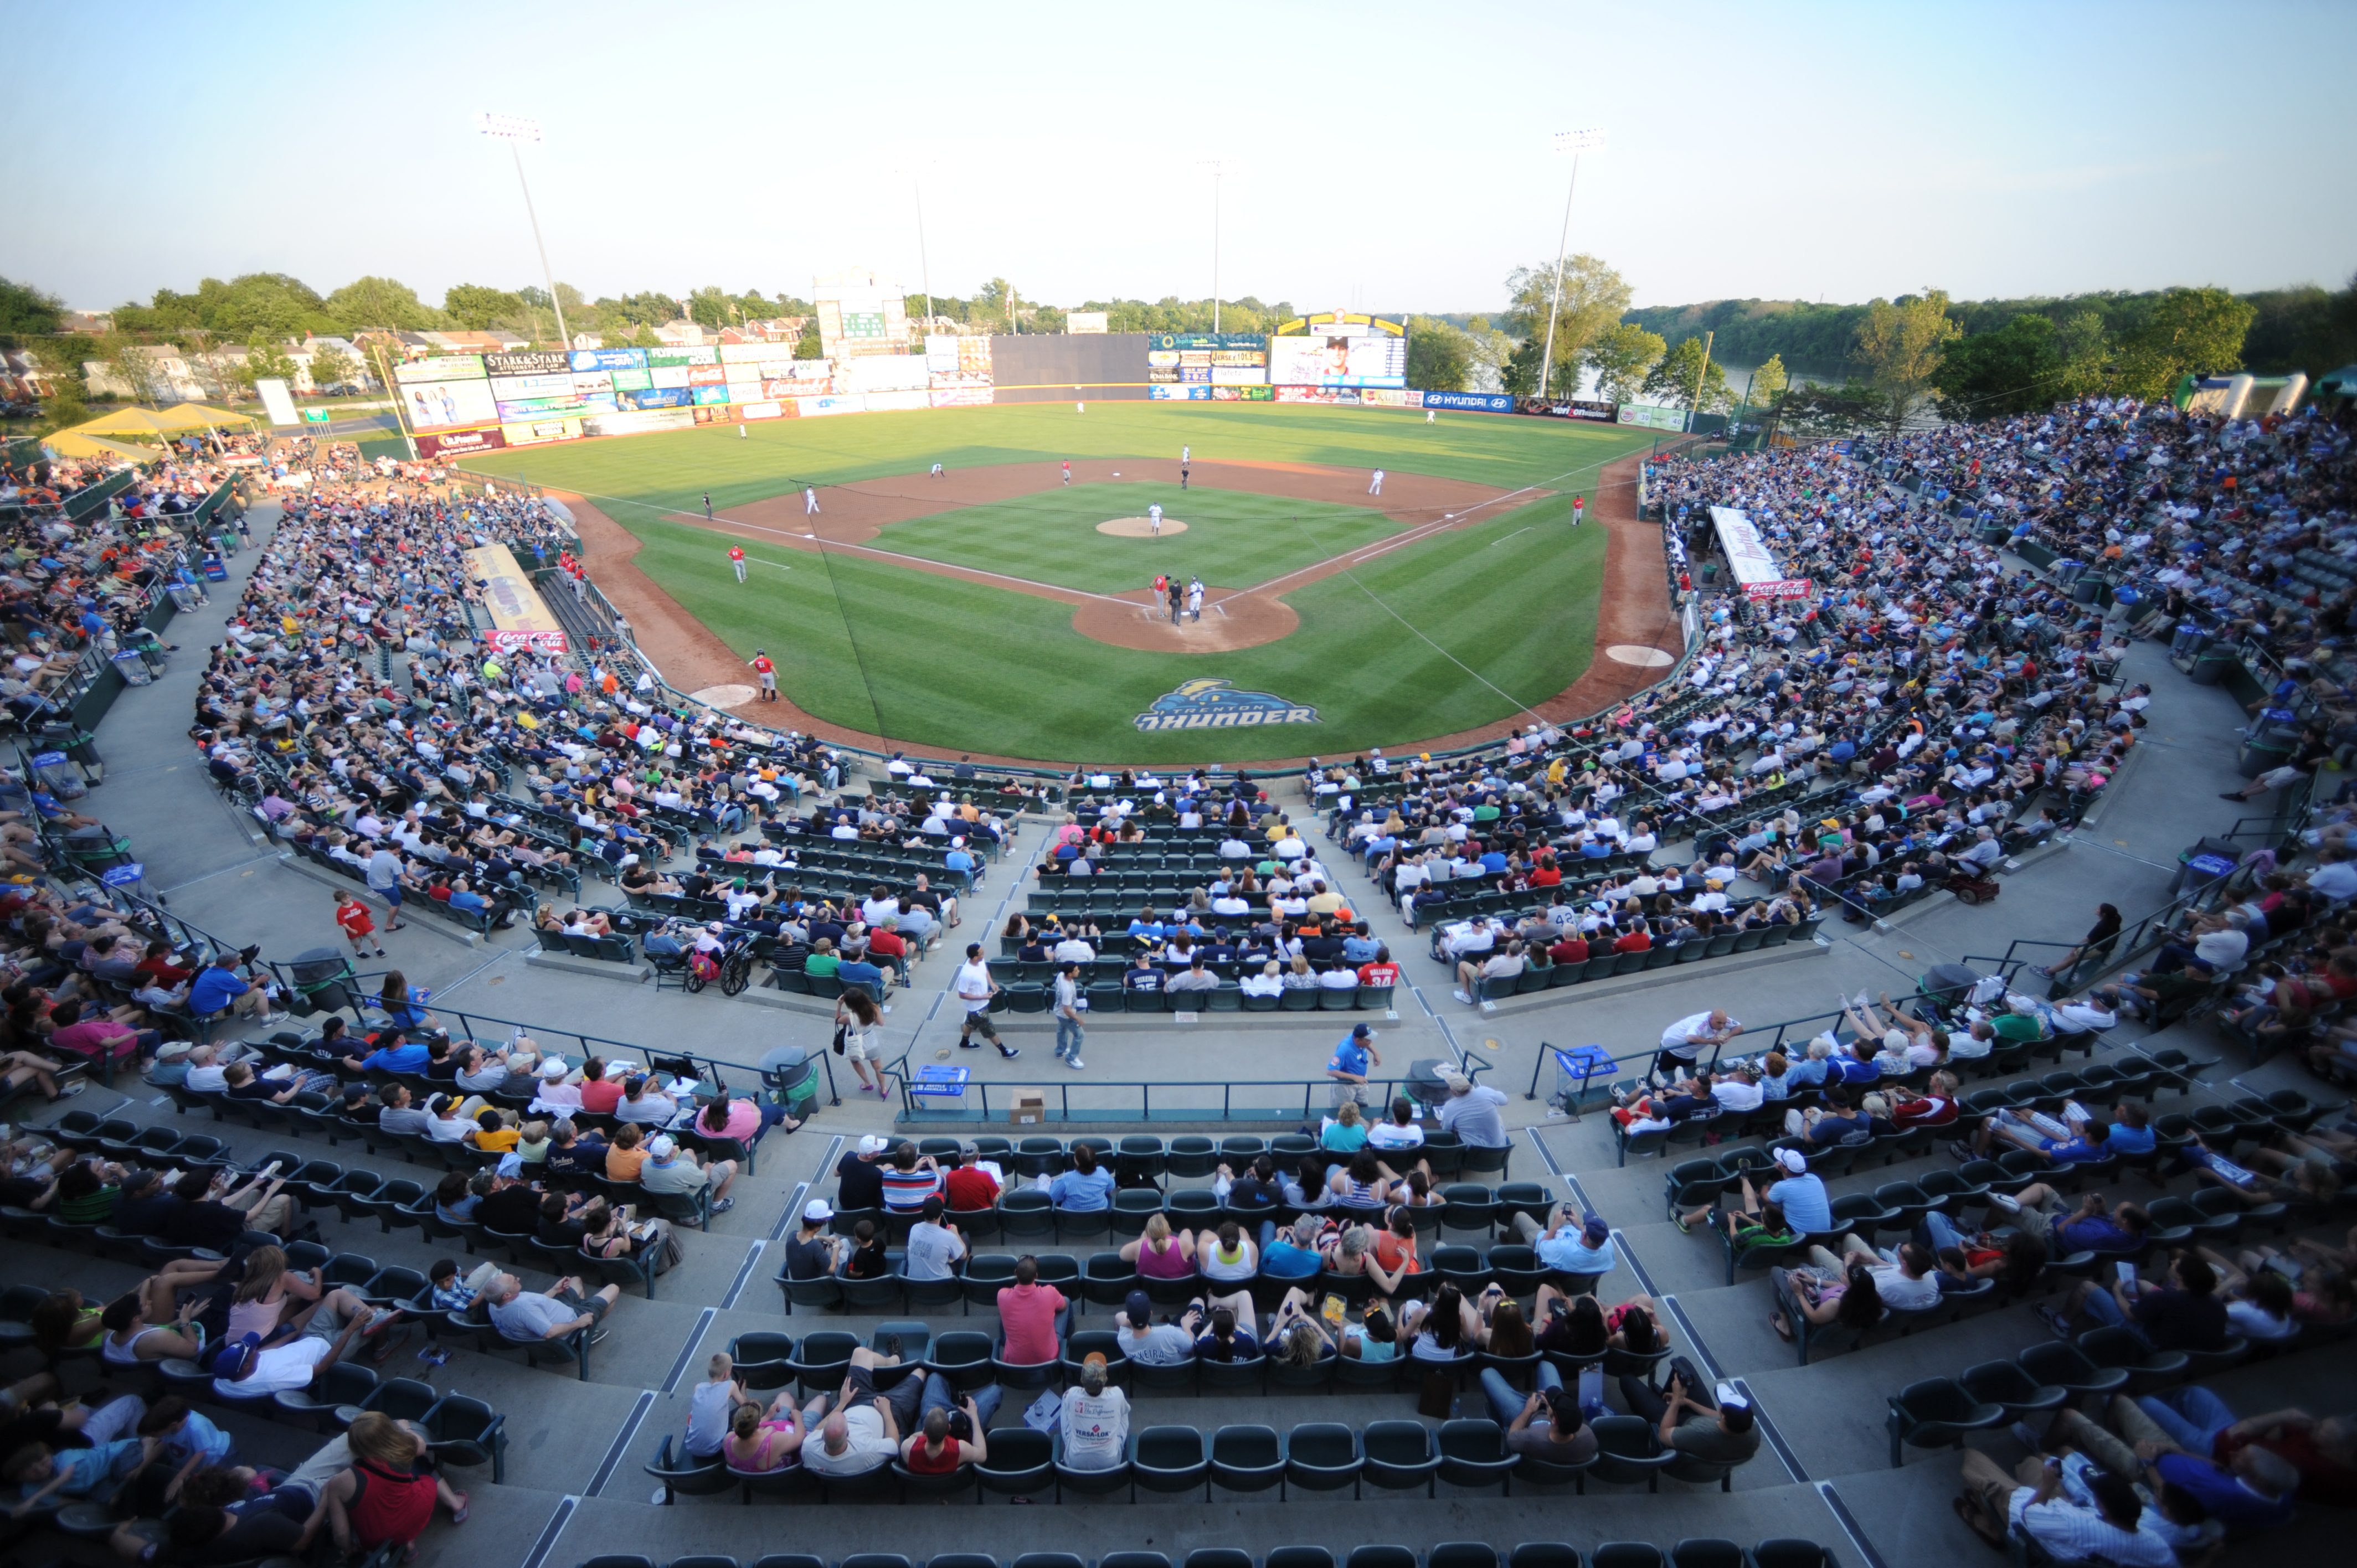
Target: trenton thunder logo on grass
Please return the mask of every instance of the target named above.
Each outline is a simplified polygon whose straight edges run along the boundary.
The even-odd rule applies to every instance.
[[[1319,722],[1313,707],[1298,706],[1269,693],[1236,690],[1227,680],[1200,678],[1185,682],[1174,691],[1156,700],[1148,711],[1135,715],[1134,725],[1142,731],[1234,727]]]

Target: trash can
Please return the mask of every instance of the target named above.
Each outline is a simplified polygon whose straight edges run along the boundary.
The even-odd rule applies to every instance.
[[[88,732],[76,730],[64,744],[66,753],[70,760],[78,767],[86,782],[94,785],[102,781],[104,764],[94,744],[94,736]]]
[[[201,568],[204,578],[210,582],[226,582],[228,575],[224,561],[218,554],[209,554],[203,557]]]
[[[120,651],[113,655],[111,661],[118,673],[128,685],[143,685],[153,683],[154,674],[140,650],[133,649]]]
[[[201,587],[193,582],[173,584],[167,590],[178,612],[190,613],[203,607],[207,601]]]
[[[808,1115],[819,1091],[819,1062],[799,1047],[780,1047],[763,1055],[759,1064],[762,1079],[780,1102],[798,1119]]]
[[[2204,651],[2190,671],[2189,677],[2194,684],[2212,686],[2219,684],[2230,668],[2236,662],[2235,656],[2228,650],[2211,648]]]
[[[2010,535],[2010,530],[2001,525],[1991,525],[1981,530],[1983,542],[1989,546],[2000,546],[2006,543]]]
[[[344,983],[356,977],[346,955],[331,948],[307,950],[285,966],[294,986],[296,1011],[306,1015],[314,1011],[332,1012],[357,1007],[351,990]]]
[[[31,767],[38,780],[53,797],[61,801],[78,800],[86,796],[87,789],[82,773],[64,750],[53,750],[38,754],[31,758]]]
[[[2291,747],[2263,739],[2244,743],[2238,759],[2238,771],[2244,779],[2255,779],[2271,769],[2284,765],[2291,754]]]
[[[2100,578],[2081,575],[2072,582],[2072,596],[2073,602],[2083,605],[2094,603],[2102,582]]]
[[[2177,659],[2192,659],[2203,651],[2209,645],[2212,634],[2205,627],[2190,622],[2179,624],[2173,634],[2170,651],[2171,657]]]

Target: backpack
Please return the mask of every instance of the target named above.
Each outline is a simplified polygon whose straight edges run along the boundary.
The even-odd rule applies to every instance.
[[[687,963],[691,972],[698,978],[707,982],[719,978],[721,966],[714,952],[699,950],[691,954]]]

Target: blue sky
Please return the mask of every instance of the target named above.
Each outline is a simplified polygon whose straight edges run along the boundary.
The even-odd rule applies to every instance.
[[[1731,296],[1861,299],[1933,285],[1961,298],[2212,283],[2240,289],[2347,280],[2357,263],[2357,167],[2336,145],[2357,6],[2331,3],[2115,4],[1587,4],[1056,5],[562,5],[19,4],[12,8],[7,193],[0,271],[94,307],[249,270],[289,271],[324,291],[368,271],[398,276],[432,301],[457,281],[516,286],[540,275],[509,155],[473,130],[484,108],[539,118],[548,141],[523,154],[556,275],[592,295],[708,285],[808,295],[813,274],[859,265],[959,295],[998,274],[1045,302],[1212,292],[1211,192],[1200,159],[1237,160],[1222,201],[1221,291],[1318,308],[1495,309],[1511,267],[1553,258],[1569,166],[1547,151],[1553,131],[1595,124],[1610,141],[1581,164],[1571,243],[1616,263],[1645,305]],[[921,175],[927,248],[920,264],[914,189]]]

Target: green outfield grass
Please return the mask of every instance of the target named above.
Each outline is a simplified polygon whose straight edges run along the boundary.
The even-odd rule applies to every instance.
[[[1607,532],[1567,527],[1571,494],[1593,490],[1598,468],[1651,438],[1609,428],[1459,413],[1434,424],[1394,412],[1271,406],[1092,403],[1084,416],[1062,403],[757,424],[747,439],[716,428],[487,455],[468,467],[587,494],[644,542],[636,564],[745,658],[763,648],[778,661],[782,690],[820,719],[932,748],[995,753],[1055,763],[1231,761],[1345,753],[1451,733],[1507,718],[1567,687],[1590,661]],[[1199,460],[1290,461],[1416,472],[1557,493],[1468,529],[1418,542],[1285,596],[1303,622],[1290,638],[1229,655],[1158,654],[1113,648],[1072,631],[1071,607],[1034,596],[940,577],[868,557],[755,549],[751,582],[740,587],[718,563],[712,534],[664,512],[700,512],[705,489],[722,508],[801,488],[921,470],[937,458],[953,467],[1041,459],[1175,455],[1184,443]],[[1223,492],[1125,484],[1102,503],[1082,489],[889,525],[877,546],[1104,593],[1148,581],[1150,552],[1171,546],[1177,569],[1244,587],[1394,532],[1396,525],[1361,510]],[[1318,723],[1142,734],[1132,720],[1183,682],[1215,678],[1318,712]],[[1158,495],[1169,515],[1206,525],[1157,543],[1094,534],[1093,521],[1141,512]],[[1190,540],[1218,547],[1221,566],[1196,566],[1182,553]]]
[[[638,513],[667,508],[700,515],[705,491],[719,510],[802,489],[923,471],[938,459],[952,468],[1027,461],[1129,456],[1175,459],[1186,445],[1198,461],[1285,461],[1437,475],[1512,489],[1524,485],[1575,490],[1593,486],[1601,464],[1650,444],[1652,435],[1622,427],[1446,412],[1430,426],[1413,413],[1301,405],[1132,403],[1092,403],[1083,416],[1063,403],[781,420],[491,452],[465,459],[468,472],[522,478],[624,504],[608,513],[629,527]]]
[[[1061,487],[1010,501],[892,523],[872,545],[877,548],[1094,593],[1115,594],[1147,586],[1156,574],[1199,576],[1211,585],[1248,588],[1403,531],[1406,526],[1367,509],[1193,486],[1183,493],[1176,484],[1126,484]],[[1155,501],[1165,509],[1166,532],[1159,538],[1118,537],[1097,532],[1095,525],[1114,518],[1142,516]],[[1184,533],[1168,531],[1170,521],[1187,523]]]

